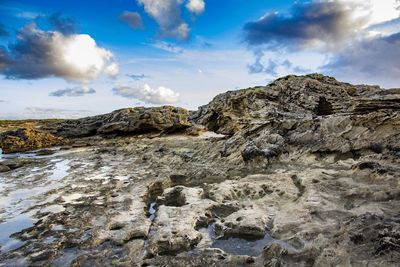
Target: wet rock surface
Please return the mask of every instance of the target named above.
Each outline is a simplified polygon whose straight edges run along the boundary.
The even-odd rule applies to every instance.
[[[332,78],[319,75],[281,78],[268,86],[226,93],[217,97],[210,104],[191,114],[184,110],[164,107],[158,109],[122,110],[105,115],[73,121],[59,122],[41,127],[40,131],[66,138],[70,145],[27,153],[3,155],[0,164],[0,266],[398,266],[400,259],[400,163],[398,90],[383,90],[373,86],[355,86],[338,82]]]

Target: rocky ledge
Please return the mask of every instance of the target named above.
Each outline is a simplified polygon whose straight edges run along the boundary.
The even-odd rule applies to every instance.
[[[63,147],[37,151],[27,161],[22,153],[17,159],[6,159],[0,165],[0,185],[4,189],[0,196],[5,202],[0,208],[0,232],[12,234],[6,238],[0,234],[0,265],[9,266],[389,266],[397,266],[400,261],[400,89],[382,89],[377,86],[353,85],[317,74],[302,76],[286,76],[268,85],[221,94],[195,112],[173,107],[123,109],[108,114],[76,120],[67,120],[39,126],[24,134],[25,129],[0,134],[0,146],[6,152],[62,145]],[[24,225],[11,231],[9,225],[22,220]]]

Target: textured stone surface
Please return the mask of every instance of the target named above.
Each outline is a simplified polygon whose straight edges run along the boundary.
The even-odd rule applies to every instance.
[[[69,138],[76,137],[92,136],[98,134],[136,134],[153,132],[160,133],[169,133],[192,126],[188,119],[189,113],[186,109],[170,106],[165,106],[161,107],[149,108],[140,107],[117,110],[108,114],[74,120],[69,120],[43,127],[45,129],[56,135]]]
[[[13,130],[0,133],[0,147],[4,153],[9,153],[25,151],[33,150],[43,148],[49,147],[66,144],[66,142],[63,138],[57,137],[51,134],[32,128],[20,128],[22,129]]]
[[[300,77],[290,76],[278,80],[267,86],[226,93],[218,96],[209,104],[190,114],[192,121],[188,121],[189,112],[171,107],[121,110],[109,114],[45,126],[41,130],[73,138],[71,145],[51,153],[44,151],[35,153],[35,159],[27,162],[23,154],[12,160],[2,160],[0,165],[6,167],[0,177],[0,235],[9,228],[1,227],[21,218],[34,221],[13,231],[11,244],[21,245],[13,251],[0,237],[0,265],[11,266],[293,266],[398,266],[400,239],[400,198],[399,89],[384,90],[374,86],[356,86],[339,82],[332,78],[314,74]]]

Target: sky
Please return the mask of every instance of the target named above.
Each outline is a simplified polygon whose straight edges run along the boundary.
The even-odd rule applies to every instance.
[[[279,77],[290,74],[301,75],[317,72],[335,77],[339,80],[359,84],[375,84],[387,88],[400,87],[400,0],[313,0],[309,1],[269,0],[87,0],[0,0],[0,119],[51,118],[73,118],[105,113],[124,107],[173,105],[195,110],[198,106],[206,104],[215,96],[226,91],[267,84]]]

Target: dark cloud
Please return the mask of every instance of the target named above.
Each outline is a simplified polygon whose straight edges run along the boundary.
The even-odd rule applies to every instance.
[[[69,17],[65,16],[60,13],[54,13],[47,18],[49,22],[55,30],[62,33],[66,35],[68,34],[72,34],[76,32],[77,25],[76,21],[73,17]]]
[[[295,3],[292,7],[289,14],[273,13],[269,13],[257,21],[247,23],[244,27],[245,40],[249,45],[254,46],[262,45],[269,49],[277,49],[281,48],[290,49],[299,49],[311,46],[320,43],[329,47],[334,46],[353,36],[366,22],[366,18],[360,17],[356,19],[353,15],[353,10],[348,5],[338,1],[313,1],[311,2]]]
[[[81,87],[76,87],[63,89],[57,90],[53,92],[50,93],[49,96],[60,97],[65,96],[72,97],[85,96],[83,95],[93,94],[97,92],[92,88],[84,87],[85,86]]]
[[[104,48],[98,47],[94,39],[85,34],[74,34],[66,35],[57,31],[43,31],[37,28],[35,24],[30,24],[21,29],[14,44],[9,45],[8,49],[0,47],[0,73],[11,79],[37,79],[49,77],[60,77],[67,80],[82,81],[90,81],[103,73],[113,76],[118,72],[118,67],[113,60],[113,54]]]
[[[382,37],[368,38],[354,42],[354,43],[339,53],[335,54],[331,59],[329,63],[322,67],[322,71],[338,77],[342,77],[350,81],[362,79],[365,82],[381,83],[387,86],[400,86],[400,59],[400,32],[388,36]]]
[[[5,47],[0,46],[0,72],[8,67],[11,63],[11,59],[10,59],[6,49]]]
[[[146,78],[147,78],[149,77],[143,74],[132,74],[130,75],[126,75],[136,81],[142,80]]]
[[[119,16],[120,20],[128,24],[131,28],[135,29],[142,28],[143,24],[142,23],[142,19],[139,13],[135,12],[125,11]]]

